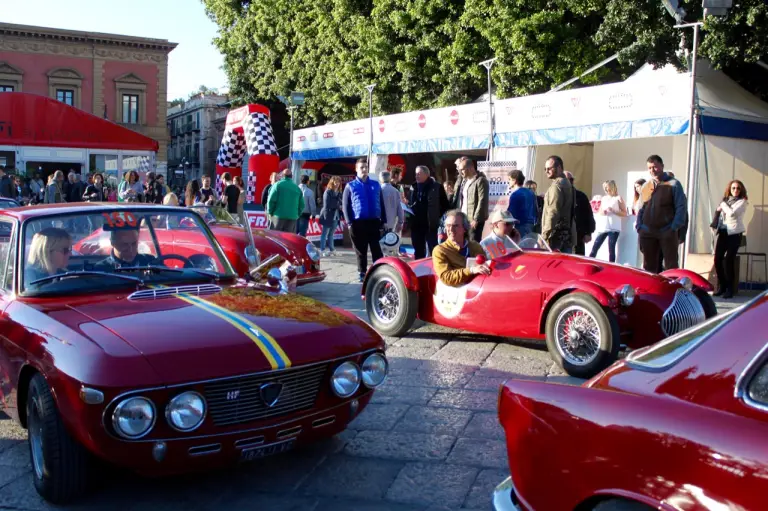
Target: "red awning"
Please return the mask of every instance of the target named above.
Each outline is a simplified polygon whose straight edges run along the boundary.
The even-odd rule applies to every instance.
[[[17,92],[1,92],[0,97],[0,145],[38,146],[147,151],[158,152],[159,144],[155,140],[112,122],[44,96]]]

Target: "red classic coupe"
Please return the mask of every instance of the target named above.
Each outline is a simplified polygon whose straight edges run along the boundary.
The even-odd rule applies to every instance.
[[[506,434],[511,477],[497,487],[493,496],[494,508],[499,511],[569,510],[633,511],[756,511],[768,508],[768,345],[765,333],[765,318],[768,313],[768,297],[765,293],[746,305],[632,354],[580,387],[531,381],[509,380],[500,390],[499,417]]]
[[[375,389],[388,373],[383,342],[376,332],[350,313],[284,290],[292,269],[277,256],[261,263],[251,245],[253,282],[239,278],[208,226],[197,213],[185,208],[113,203],[32,207],[0,211],[0,402],[5,411],[28,429],[35,488],[48,501],[64,503],[84,491],[96,459],[150,474],[166,474],[206,468],[239,460],[253,460],[340,432],[368,403]],[[110,248],[105,254],[87,242],[97,232],[105,236]]]
[[[408,331],[416,318],[431,323],[487,335],[544,340],[553,359],[570,375],[587,378],[593,376],[616,360],[621,347],[640,348],[695,325],[717,314],[716,306],[708,293],[713,287],[701,276],[686,270],[672,270],[656,275],[632,268],[581,257],[552,252],[540,236],[530,235],[517,244],[508,254],[490,261],[492,272],[489,276],[477,275],[468,284],[458,287],[447,286],[436,277],[431,258],[409,262],[389,257],[380,259],[369,270],[363,283],[362,292],[370,322],[380,334],[397,337]]]

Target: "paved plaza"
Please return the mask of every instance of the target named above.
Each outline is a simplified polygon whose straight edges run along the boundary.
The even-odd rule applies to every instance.
[[[386,339],[391,369],[387,382],[376,393],[372,402],[344,433],[328,441],[259,462],[212,473],[153,480],[115,471],[90,495],[67,509],[88,510],[230,510],[376,511],[489,510],[491,489],[507,476],[504,438],[495,413],[498,387],[507,377],[531,378],[564,384],[579,384],[581,380],[567,377],[552,361],[541,345],[464,333],[420,323],[407,337]],[[25,432],[0,412],[0,509],[29,510],[60,509],[43,502],[33,487]],[[323,260],[327,281],[300,289],[301,293],[344,308],[365,319],[353,253],[344,250],[342,256]],[[749,296],[742,295],[728,302],[717,302],[721,312],[747,300]]]

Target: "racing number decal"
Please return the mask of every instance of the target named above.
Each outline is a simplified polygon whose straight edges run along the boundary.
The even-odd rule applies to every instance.
[[[499,258],[507,254],[507,251],[503,241],[498,241],[495,243],[491,243],[487,244],[484,248],[488,250],[491,259]]]
[[[105,222],[109,228],[122,228],[126,226],[133,228],[137,226],[137,218],[130,212],[113,212],[111,213],[103,213],[103,215]]]

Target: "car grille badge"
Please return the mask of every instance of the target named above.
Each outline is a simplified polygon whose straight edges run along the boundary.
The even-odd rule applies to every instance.
[[[271,383],[266,383],[260,386],[259,390],[261,398],[268,407],[273,407],[278,401],[283,389],[283,384],[278,382],[269,382]]]

